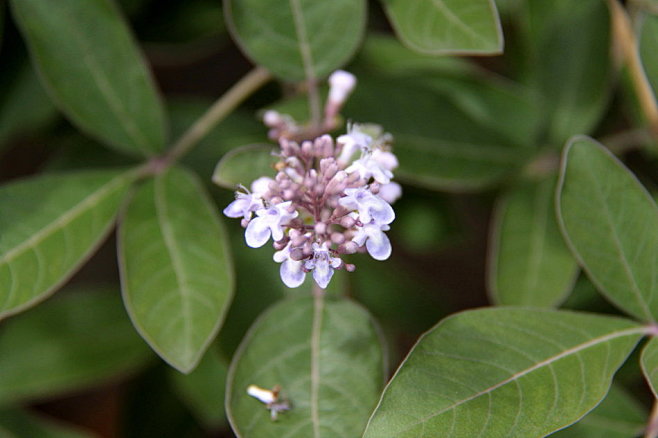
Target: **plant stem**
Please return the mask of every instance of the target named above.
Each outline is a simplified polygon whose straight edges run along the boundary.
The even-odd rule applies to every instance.
[[[644,438],[658,438],[658,400],[655,400],[649,420],[645,433]]]
[[[634,86],[640,106],[646,118],[653,136],[658,138],[658,103],[643,68],[639,54],[638,45],[629,16],[623,6],[616,0],[609,0],[608,2],[611,13],[614,39],[620,51],[622,59],[626,62],[632,82]]]
[[[165,155],[164,160],[167,166],[174,163],[187,153],[217,125],[251,94],[266,83],[271,79],[271,74],[266,70],[258,66],[246,75],[214,103],[203,116],[198,119],[179,139],[173,146],[171,150]]]

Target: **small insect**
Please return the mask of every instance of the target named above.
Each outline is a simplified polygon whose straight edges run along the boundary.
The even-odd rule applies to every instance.
[[[280,397],[281,386],[275,385],[272,390],[265,389],[255,385],[250,385],[247,389],[247,394],[257,399],[266,405],[266,407],[270,412],[272,421],[276,421],[280,412],[291,410],[291,405],[289,401]]]

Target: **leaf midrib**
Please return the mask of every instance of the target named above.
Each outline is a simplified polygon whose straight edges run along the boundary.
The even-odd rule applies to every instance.
[[[298,0],[289,0],[289,4],[293,15],[295,30],[297,36],[300,53],[306,78],[310,84],[314,84],[317,78],[315,73],[312,53],[308,38],[303,12]]]
[[[169,256],[178,288],[179,292],[178,297],[180,301],[183,318],[183,336],[181,337],[184,341],[185,357],[189,357],[191,353],[192,335],[190,306],[188,297],[193,293],[190,288],[188,279],[183,262],[179,255],[181,252],[178,247],[170,221],[168,217],[168,209],[166,195],[166,190],[164,186],[166,175],[157,177],[154,182],[154,202],[159,225],[162,232],[163,240]]]
[[[465,398],[454,403],[449,406],[438,411],[409,425],[403,429],[396,432],[400,434],[405,432],[463,404],[490,393],[499,388],[510,383],[515,382],[526,375],[571,355],[576,354],[586,349],[617,338],[634,335],[645,334],[650,330],[647,327],[641,326],[610,333],[593,339],[565,350],[560,353],[538,362],[534,365],[514,374],[508,378],[473,395]]]
[[[117,176],[86,197],[54,221],[44,227],[40,230],[33,234],[29,238],[5,253],[0,259],[0,265],[7,264],[23,252],[31,248],[36,246],[52,234],[62,229],[69,223],[76,219],[77,216],[83,214],[87,209],[96,205],[110,192],[123,183],[126,177],[125,173]]]

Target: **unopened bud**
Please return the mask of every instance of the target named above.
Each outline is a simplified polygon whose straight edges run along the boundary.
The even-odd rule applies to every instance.
[[[328,99],[329,101],[341,104],[345,101],[356,85],[356,77],[352,74],[342,70],[338,70],[331,74],[328,80],[330,87]]]

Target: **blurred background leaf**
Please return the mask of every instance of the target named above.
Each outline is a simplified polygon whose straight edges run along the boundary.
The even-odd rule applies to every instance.
[[[276,174],[274,167],[277,157],[272,154],[276,151],[276,147],[272,144],[253,144],[237,148],[224,155],[214,170],[212,178],[213,182],[224,188],[230,189],[234,189],[240,184],[249,189],[252,181],[264,176],[274,178]]]
[[[576,261],[565,244],[555,217],[554,200],[556,178],[551,177],[539,182],[524,182],[513,188],[498,202],[490,236],[488,284],[490,295],[493,302],[500,305],[520,305],[538,307],[550,307],[559,305],[570,292],[577,277],[578,269]]]
[[[0,435],[6,438],[26,438],[30,437],[49,438],[92,438],[94,435],[53,420],[29,412],[29,411],[17,409],[0,410]]]
[[[76,391],[108,380],[121,378],[144,366],[153,357],[135,332],[122,306],[118,290],[106,288],[102,290],[81,288],[73,292],[66,293],[24,314],[3,322],[0,331],[0,404],[5,405],[12,403],[39,400]]]

